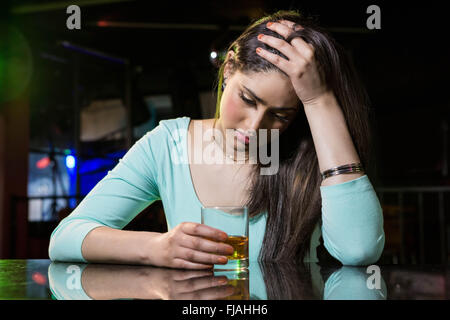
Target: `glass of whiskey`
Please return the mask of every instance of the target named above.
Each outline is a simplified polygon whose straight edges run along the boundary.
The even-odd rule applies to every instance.
[[[247,269],[249,264],[249,225],[248,208],[245,206],[242,207],[238,206],[213,206],[209,207],[201,207],[201,223],[228,233],[228,239],[225,243],[230,244],[234,249],[233,254],[227,256],[228,260],[227,264],[223,265],[214,265],[214,270],[238,270]]]

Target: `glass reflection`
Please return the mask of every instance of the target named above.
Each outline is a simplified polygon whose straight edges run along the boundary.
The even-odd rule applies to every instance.
[[[141,266],[90,264],[81,264],[52,262],[48,269],[48,278],[51,291],[55,299],[74,299],[78,300],[89,299],[140,299],[185,300],[258,300],[301,300],[340,299],[375,300],[387,298],[386,285],[381,273],[368,272],[367,267],[356,267],[340,266],[324,268],[315,263],[298,264],[254,262],[250,264],[249,270],[241,271],[186,270]]]
[[[224,271],[216,271],[215,269],[214,274],[215,277],[224,277],[226,280],[228,285],[232,287],[234,290],[232,294],[224,298],[226,300],[250,300],[249,281],[249,270],[238,270],[230,271],[232,270]]]

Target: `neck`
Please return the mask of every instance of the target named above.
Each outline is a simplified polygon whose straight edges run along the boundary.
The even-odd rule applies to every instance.
[[[222,132],[224,131],[221,125],[220,119],[216,119],[214,120],[213,129],[213,139],[217,145],[221,148],[222,152],[227,158],[231,159],[235,162],[245,161],[249,160],[250,156],[249,158],[248,152],[244,151],[243,152],[237,151],[238,155],[243,154],[246,156],[242,160],[242,156],[238,156],[239,160],[234,157],[234,138],[232,143],[233,145],[233,154],[227,154],[226,151],[226,144],[227,146],[226,140],[226,135]],[[225,142],[222,146],[217,140],[215,137],[215,133],[214,129],[216,129],[217,128],[221,133],[223,137],[225,137],[223,140]]]

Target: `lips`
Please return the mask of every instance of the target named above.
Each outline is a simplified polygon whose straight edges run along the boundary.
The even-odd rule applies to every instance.
[[[248,144],[250,139],[249,136],[247,136],[236,130],[236,137],[242,142],[246,144]]]

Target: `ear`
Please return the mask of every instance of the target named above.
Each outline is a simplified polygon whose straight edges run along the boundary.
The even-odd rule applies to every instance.
[[[230,52],[229,50],[225,59],[224,76],[224,78],[229,78],[232,74],[234,70],[233,69],[233,62],[235,54],[234,51],[230,50]]]

